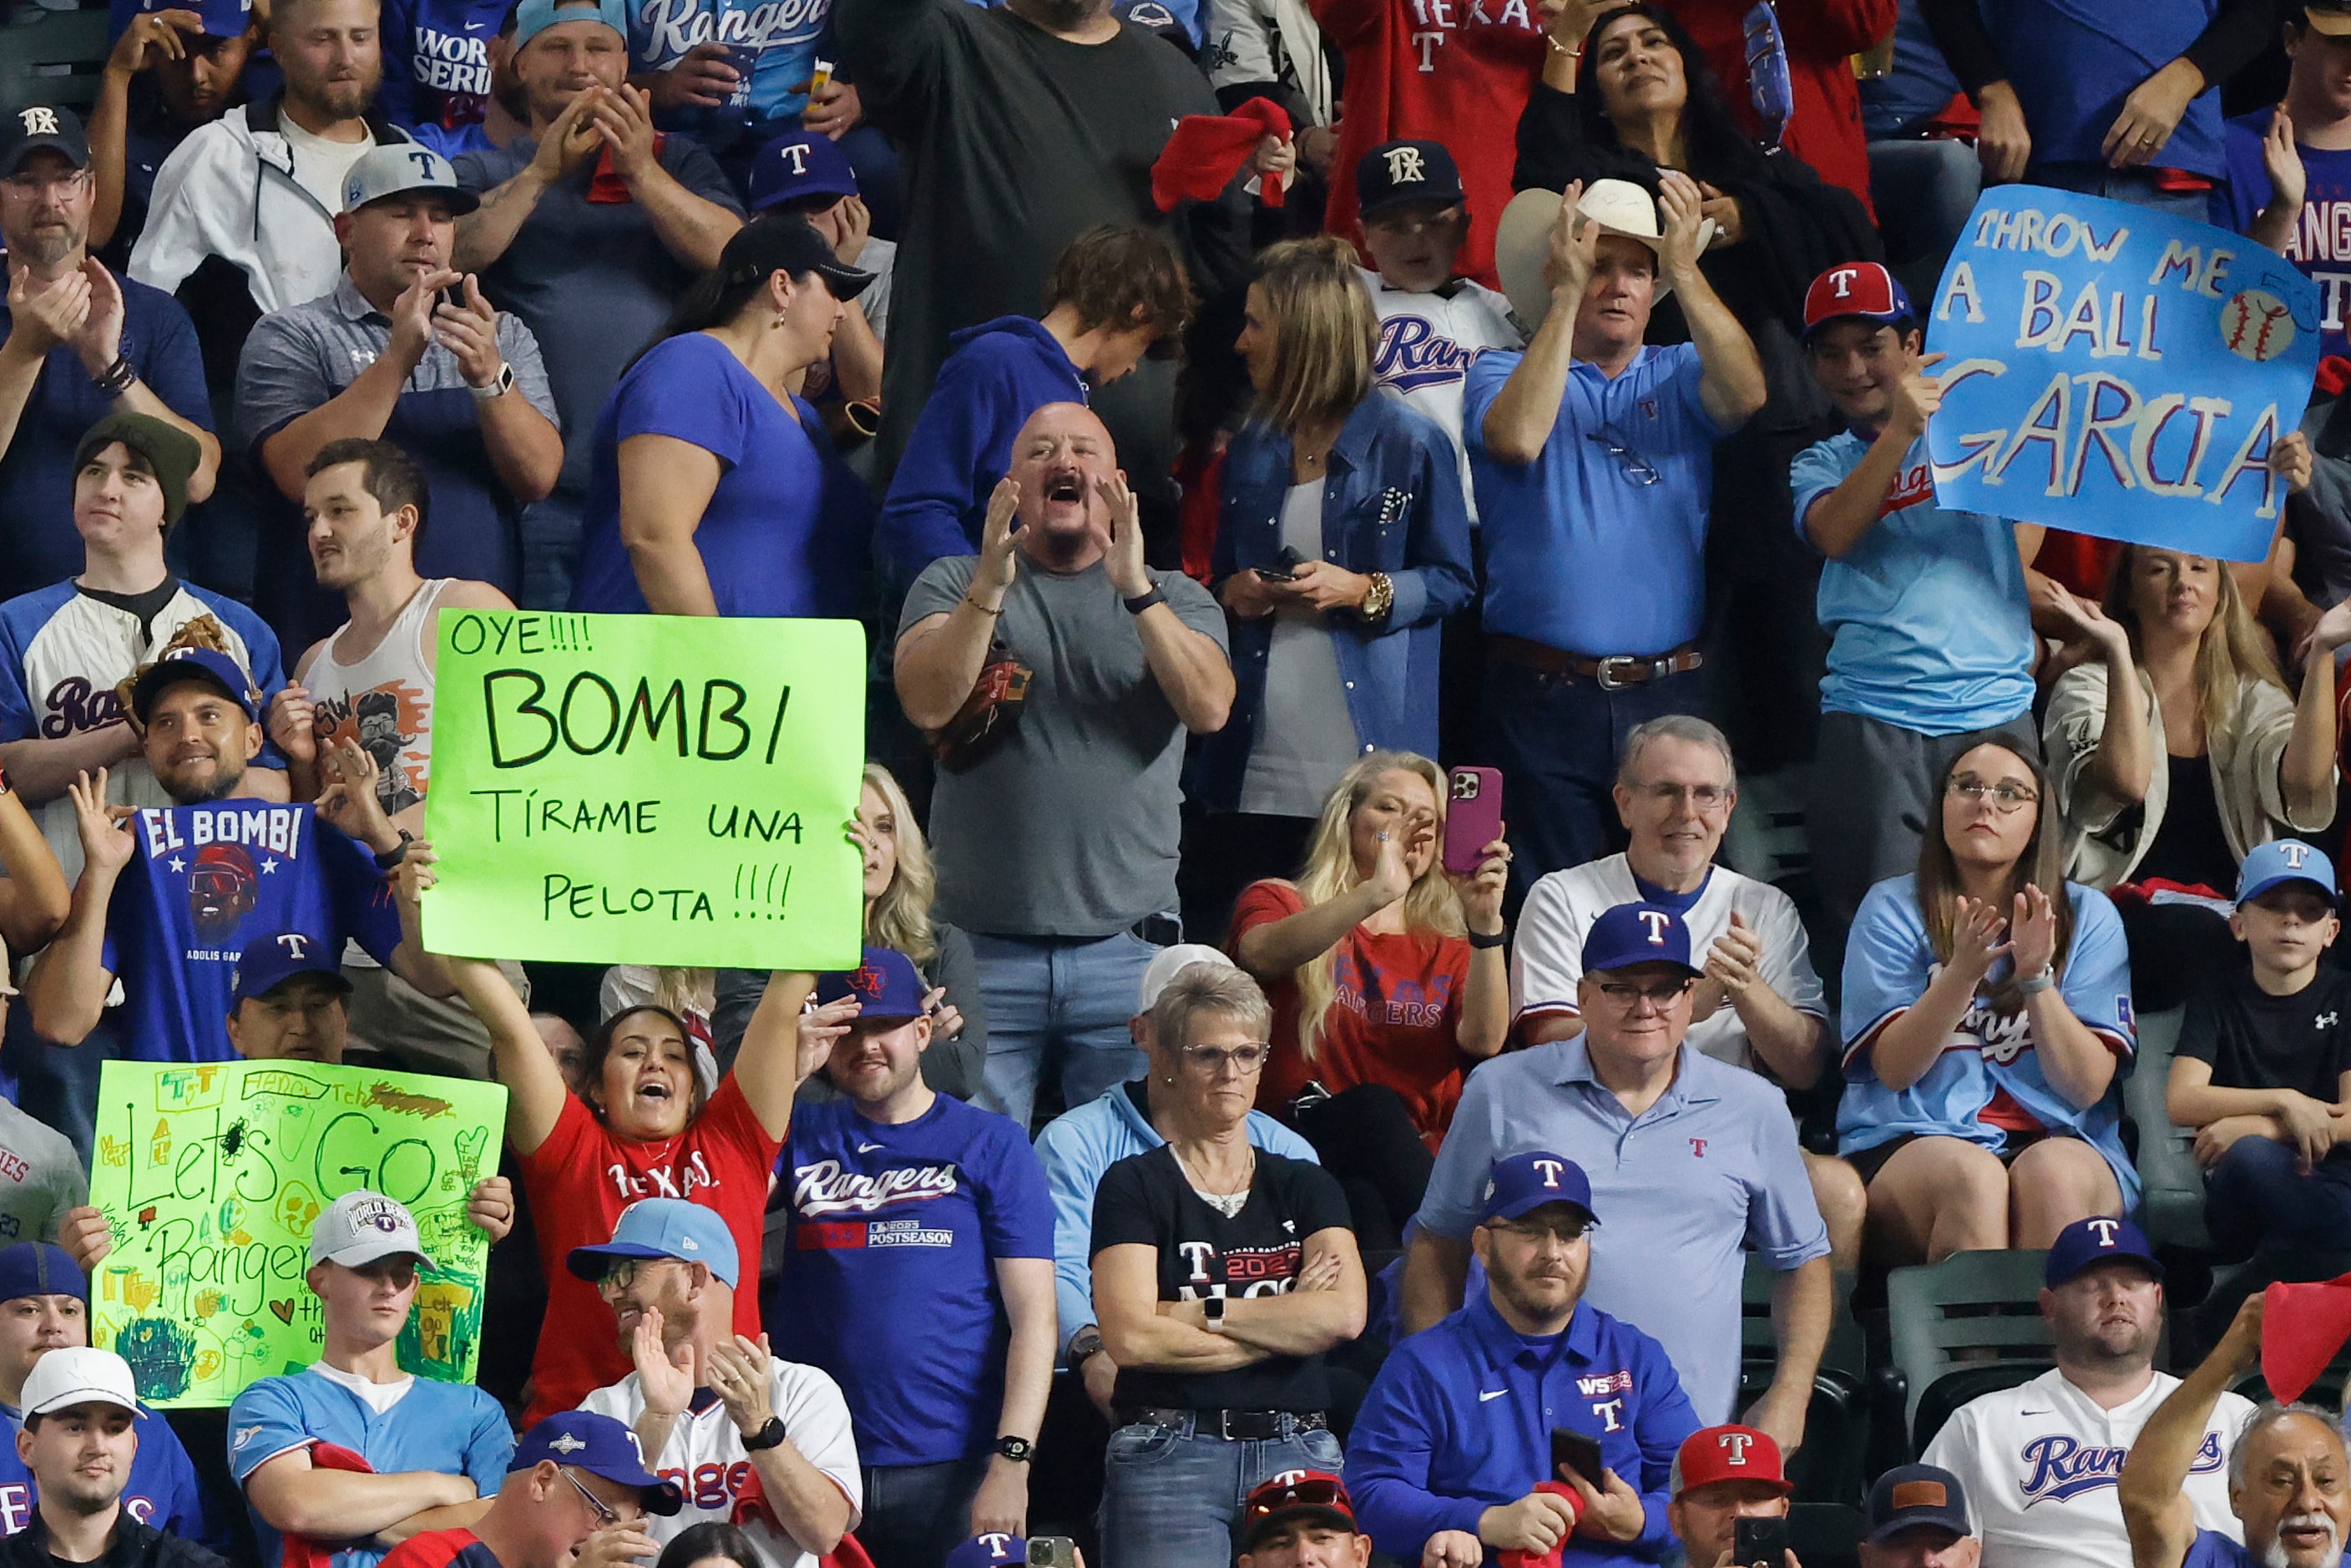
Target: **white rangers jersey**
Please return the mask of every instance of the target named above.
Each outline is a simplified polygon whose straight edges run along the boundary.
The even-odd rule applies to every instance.
[[[2147,1419],[2181,1380],[2158,1372],[2142,1395],[2112,1410],[2104,1409],[2053,1369],[2017,1387],[1984,1396],[1962,1406],[1932,1439],[1923,1458],[1960,1477],[1982,1545],[1982,1568],[2130,1568],[2132,1558],[2116,1493],[2118,1471]],[[2216,1407],[2183,1490],[2194,1505],[2196,1526],[2241,1541],[2241,1526],[2228,1506],[2227,1454],[2253,1406],[2237,1394],[2223,1394]]]
[[[1461,484],[1473,525],[1478,520],[1477,505],[1463,443],[1464,380],[1468,363],[1487,349],[1522,350],[1527,340],[1503,296],[1471,280],[1457,280],[1443,293],[1409,291],[1387,286],[1376,271],[1360,269],[1382,322],[1374,371],[1375,385],[1435,420],[1447,432],[1461,459]]]
[[[699,1410],[690,1410],[674,1424],[660,1455],[648,1457],[648,1469],[680,1486],[684,1504],[675,1516],[646,1518],[643,1530],[664,1545],[696,1522],[738,1521],[737,1504],[755,1493],[764,1499],[750,1458],[723,1405],[715,1401]],[[862,1511],[862,1476],[848,1407],[835,1381],[820,1369],[772,1358],[771,1405],[787,1429],[787,1439],[808,1461],[837,1484],[852,1504],[851,1530]],[[769,1521],[773,1515],[757,1511],[739,1521],[760,1552],[768,1568],[818,1568],[819,1560]],[[644,1408],[639,1378],[633,1372],[622,1382],[596,1390],[579,1407],[614,1417],[633,1429]]]

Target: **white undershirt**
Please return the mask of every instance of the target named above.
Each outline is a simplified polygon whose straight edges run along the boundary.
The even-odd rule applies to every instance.
[[[281,108],[278,125],[293,153],[295,179],[324,205],[330,214],[342,211],[342,182],[355,162],[375,145],[371,131],[356,142],[344,142],[319,136],[302,128]]]
[[[379,1416],[387,1412],[410,1392],[415,1382],[414,1376],[405,1375],[392,1382],[377,1383],[334,1367],[322,1361],[313,1364],[311,1370],[350,1390]]]

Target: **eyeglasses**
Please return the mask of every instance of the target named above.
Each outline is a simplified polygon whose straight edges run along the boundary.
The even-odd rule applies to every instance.
[[[1667,1008],[1690,989],[1694,977],[1686,977],[1677,980],[1657,981],[1646,986],[1621,982],[1598,982],[1596,988],[1611,1003],[1628,1011],[1635,1009],[1641,1002],[1647,1001],[1661,1010]]]
[[[1994,786],[1970,775],[1954,779],[1949,788],[1949,793],[1972,806],[1990,797],[1999,815],[2010,815],[2040,800],[2037,792],[2003,781]]]
[[[69,196],[80,189],[89,179],[89,171],[82,170],[65,174],[47,177],[25,174],[13,174],[0,180],[0,188],[13,197],[23,200],[39,200],[54,193],[61,196]]]
[[[1569,1218],[1549,1224],[1527,1221],[1489,1221],[1489,1230],[1536,1242],[1548,1239],[1556,1239],[1563,1243],[1571,1243],[1583,1238],[1589,1223],[1581,1218]]]
[[[649,1268],[674,1263],[683,1264],[683,1260],[664,1258],[655,1259],[621,1258],[611,1260],[597,1282],[599,1290],[619,1291],[628,1289],[642,1271]]]
[[[1736,792],[1729,787],[1706,784],[1688,786],[1667,782],[1640,786],[1639,792],[1660,805],[1679,806],[1686,799],[1700,810],[1708,810],[1729,804]]]
[[[643,1516],[641,1508],[625,1517],[605,1503],[581,1483],[569,1469],[559,1469],[561,1473],[593,1512],[601,1529],[608,1529],[625,1523],[634,1523]]]
[[[1211,1076],[1220,1076],[1227,1066],[1234,1067],[1244,1075],[1256,1071],[1263,1066],[1270,1054],[1268,1047],[1258,1045],[1224,1050],[1212,1048],[1186,1048],[1181,1054],[1186,1064],[1192,1069]]]
[[[1646,486],[1659,484],[1661,476],[1656,468],[1646,461],[1612,426],[1604,426],[1601,432],[1587,434],[1587,439],[1600,445],[1617,464],[1625,477],[1635,486]]]
[[[1244,1525],[1255,1523],[1276,1512],[1301,1507],[1335,1510],[1353,1518],[1354,1506],[1344,1484],[1335,1479],[1306,1477],[1287,1480],[1278,1476],[1250,1494],[1245,1508]]]

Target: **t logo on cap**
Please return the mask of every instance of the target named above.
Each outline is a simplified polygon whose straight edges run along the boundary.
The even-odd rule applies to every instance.
[[[982,1532],[975,1538],[987,1547],[992,1558],[1000,1559],[1005,1556],[1007,1548],[1012,1537],[1003,1532]]]
[[[807,160],[809,149],[806,144],[795,143],[779,148],[779,155],[789,161],[795,175],[805,176],[808,172]]]
[[[1746,1455],[1754,1439],[1750,1433],[1731,1431],[1719,1434],[1717,1439],[1718,1446],[1726,1451],[1726,1463],[1734,1466],[1745,1466],[1747,1462]]]
[[[1550,1159],[1536,1159],[1531,1162],[1532,1167],[1541,1173],[1546,1189],[1556,1190],[1560,1186],[1560,1176],[1564,1167],[1562,1162]]]
[[[2101,1248],[2114,1248],[2116,1244],[2116,1236],[2121,1223],[2118,1219],[2093,1218],[2085,1221],[2087,1228],[2097,1232]]]
[[[1835,294],[1838,298],[1851,298],[1851,286],[1860,276],[1858,268],[1844,267],[1832,270],[1828,275],[1834,287]]]
[[[1391,183],[1421,183],[1426,178],[1425,162],[1418,149],[1407,145],[1388,149],[1385,155]]]
[[[2292,869],[2298,871],[2303,867],[2310,852],[2308,845],[2294,841],[2281,841],[2277,852]]]
[[[1662,910],[1646,909],[1638,912],[1637,917],[1648,930],[1648,940],[1651,946],[1665,946],[1665,934],[1670,927],[1672,917],[1667,912]]]
[[[54,110],[47,107],[30,107],[20,111],[20,121],[26,135],[57,135],[62,132]]]
[[[849,984],[852,989],[868,996],[878,994],[882,988],[883,977],[879,968],[872,966],[863,966],[852,974]]]
[[[289,959],[298,962],[307,960],[308,954],[309,937],[298,933],[284,933],[274,938],[285,951]]]

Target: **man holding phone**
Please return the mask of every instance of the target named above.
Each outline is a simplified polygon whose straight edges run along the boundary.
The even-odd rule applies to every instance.
[[[1672,1363],[1656,1339],[1583,1301],[1593,1259],[1589,1232],[1598,1222],[1586,1174],[1565,1155],[1536,1150],[1495,1161],[1471,1244],[1486,1272],[1486,1292],[1432,1328],[1397,1345],[1382,1367],[1350,1432],[1345,1472],[1362,1523],[1381,1552],[1423,1568],[1479,1568],[1489,1551],[1560,1552],[1562,1568],[1625,1568],[1660,1562],[1673,1546],[1667,1488],[1677,1451],[1698,1425]]]
[[[1685,1441],[1676,1458],[1669,1485],[1672,1496],[1667,1517],[1692,1568],[1802,1568],[1787,1546],[1787,1524],[1792,1485],[1785,1479],[1781,1448],[1769,1434],[1753,1427],[1729,1424],[1701,1429]]]

